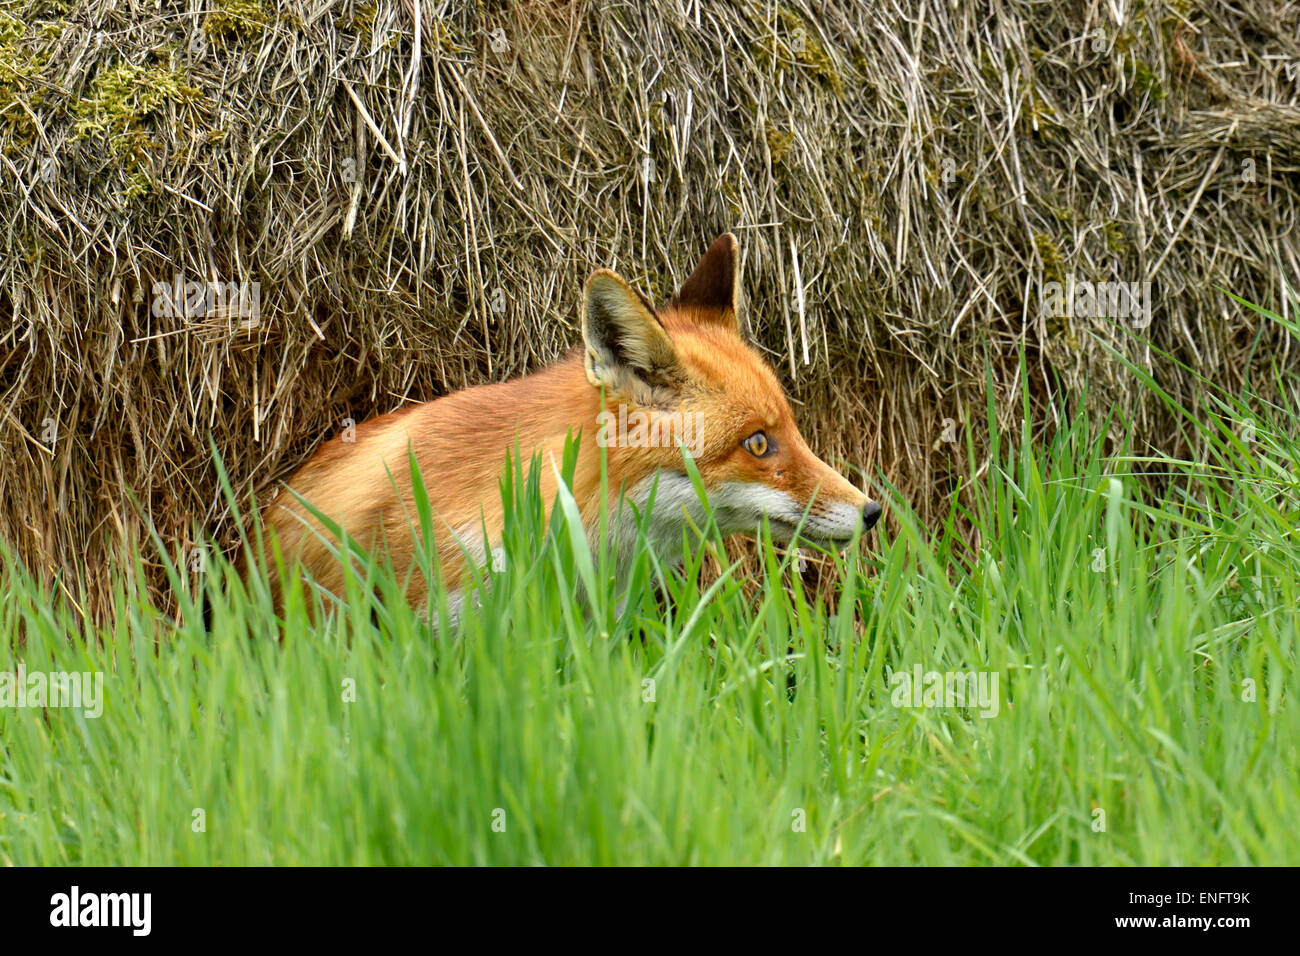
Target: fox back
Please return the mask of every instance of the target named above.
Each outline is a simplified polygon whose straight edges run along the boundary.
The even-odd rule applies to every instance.
[[[647,525],[652,546],[678,551],[685,522],[703,523],[703,509],[683,466],[683,446],[692,455],[722,533],[753,532],[766,518],[776,539],[790,541],[797,532],[814,541],[838,543],[875,524],[881,508],[811,452],[799,432],[776,374],[741,334],[738,315],[739,249],[735,237],[726,233],[714,242],[675,297],[657,309],[614,272],[597,270],[586,283],[582,308],[583,346],[536,374],[503,383],[475,387],[376,417],[356,427],[354,436],[333,438],[292,476],[265,514],[268,551],[274,541],[291,572],[299,566],[330,592],[342,594],[343,570],[327,541],[333,540],[300,499],[336,523],[362,548],[385,547],[413,605],[426,601],[424,576],[409,574],[417,545],[410,532],[416,516],[409,459],[415,455],[434,517],[434,544],[447,586],[456,594],[464,579],[466,556],[485,563],[505,524],[499,481],[508,456],[518,451],[525,465],[540,453],[542,497],[549,507],[557,491],[558,465],[569,435],[579,436],[578,458],[570,487],[587,529],[598,527],[601,503],[601,453],[606,454],[611,540],[623,567],[637,535],[631,508],[619,507],[620,495],[643,512],[655,488]]]

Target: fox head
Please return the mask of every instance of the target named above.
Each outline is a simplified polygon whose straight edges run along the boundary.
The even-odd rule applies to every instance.
[[[698,497],[683,470],[681,445],[690,452],[703,481],[713,513],[722,533],[753,532],[766,518],[775,539],[790,543],[799,527],[804,538],[825,543],[846,543],[860,527],[868,531],[877,522],[882,508],[815,455],[801,436],[782,388],[770,366],[742,336],[739,321],[739,247],[729,232],[716,239],[677,294],[659,309],[612,271],[597,270],[586,283],[583,310],[584,366],[588,382],[603,392],[601,444],[635,451],[646,477],[628,492],[633,500],[643,504],[655,487],[651,530],[679,544],[683,510],[700,521]]]

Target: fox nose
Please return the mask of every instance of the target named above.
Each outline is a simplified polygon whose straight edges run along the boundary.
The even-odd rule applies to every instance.
[[[876,525],[882,512],[881,505],[873,501],[868,501],[863,508],[863,528],[864,532],[869,531]]]

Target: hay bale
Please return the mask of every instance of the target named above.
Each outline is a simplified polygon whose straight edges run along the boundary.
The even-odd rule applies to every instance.
[[[221,0],[163,5],[0,3],[1,308],[14,316],[0,331],[0,532],[39,573],[74,572],[102,586],[111,555],[134,547],[148,520],[179,550],[200,531],[233,541],[208,451],[214,442],[237,484],[265,493],[345,421],[539,367],[577,340],[579,284],[593,267],[616,267],[654,296],[666,296],[717,232],[736,230],[743,245],[751,330],[786,379],[812,446],[830,460],[887,474],[927,517],[947,512],[968,429],[983,450],[984,356],[990,357],[1001,423],[1017,422],[1021,388],[1040,412],[1061,392],[1122,412],[1139,446],[1178,452],[1181,439],[1106,345],[1153,371],[1178,398],[1192,400],[1197,383],[1118,323],[1043,314],[1044,284],[1076,279],[1152,283],[1151,343],[1210,378],[1233,386],[1276,359],[1294,366],[1293,343],[1226,299],[1220,288],[1278,307],[1281,275],[1297,269],[1297,7],[1268,0],[1142,3],[1116,23],[1107,5],[919,3],[906,21],[889,5],[803,2],[583,4]],[[176,277],[257,295],[243,314],[224,296],[174,302]],[[1029,356],[1029,381],[1017,375],[1020,346]]]

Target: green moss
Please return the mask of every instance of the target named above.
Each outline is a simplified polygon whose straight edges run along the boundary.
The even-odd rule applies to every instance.
[[[0,45],[9,46],[22,38],[26,31],[25,23],[6,11],[0,10]]]
[[[33,268],[39,268],[43,263],[47,249],[47,245],[41,237],[30,231],[25,231],[19,239],[19,251],[23,261]]]
[[[1035,246],[1042,262],[1044,271],[1043,278],[1044,282],[1064,282],[1063,258],[1059,250],[1050,237],[1043,233],[1035,233],[1034,240]]]
[[[202,98],[202,91],[191,85],[173,57],[168,63],[146,66],[120,61],[104,67],[95,76],[84,95],[73,107],[73,131],[76,139],[102,141],[109,155],[122,158],[126,177],[125,198],[137,198],[149,189],[149,180],[145,171],[149,165],[150,156],[162,148],[152,135],[157,123],[165,117],[168,108],[193,103]]]
[[[31,144],[35,140],[36,128],[31,115],[43,105],[46,85],[40,78],[48,63],[49,54],[38,44],[26,39],[28,28],[25,22],[5,11],[0,11],[0,122],[7,132],[6,153],[10,154]]]
[[[867,190],[874,192],[878,190],[886,180],[888,172],[888,167],[879,157],[873,154],[867,154],[859,159],[856,163],[859,183]]]
[[[1103,233],[1108,249],[1114,253],[1121,254],[1127,250],[1127,244],[1122,227],[1119,224],[1111,222],[1103,225]]]
[[[922,173],[927,183],[936,190],[941,192],[955,186],[967,177],[968,171],[966,165],[958,166],[952,156],[938,155],[932,164],[924,164]],[[945,180],[945,172],[950,173],[950,179]],[[951,161],[951,166],[945,168],[945,162]]]
[[[128,201],[137,199],[151,191],[153,184],[147,172],[141,168],[136,168],[126,177],[126,184],[121,193],[122,197]]]
[[[1064,262],[1059,249],[1049,236],[1043,233],[1035,233],[1034,243],[1043,264],[1043,285],[1050,282],[1065,283]],[[1073,350],[1079,349],[1080,343],[1068,315],[1049,315],[1044,318],[1048,341],[1063,341],[1066,346]]]
[[[795,140],[794,132],[783,130],[768,124],[765,128],[765,137],[771,156],[773,164],[780,164],[784,162],[792,150]]]
[[[275,21],[275,16],[263,8],[258,0],[220,0],[204,17],[201,26],[212,43],[219,47],[238,42],[248,42],[262,35]]]
[[[1114,47],[1115,51],[1122,55],[1128,54],[1134,47],[1137,41],[1137,34],[1133,31],[1129,29],[1125,29],[1115,37]]]
[[[767,34],[755,44],[755,55],[760,65],[769,66],[774,64],[781,69],[797,66],[812,76],[823,86],[831,90],[838,96],[844,93],[843,80],[836,68],[833,59],[810,26],[806,24],[797,12],[785,7],[781,7],[777,10],[782,30],[776,35]]]
[[[743,185],[737,173],[729,173],[721,179],[721,193],[730,210],[735,214],[739,214],[745,209],[742,195]]]
[[[1133,59],[1128,66],[1129,79],[1135,89],[1142,94],[1150,95],[1156,101],[1163,101],[1169,95],[1154,70],[1148,64]]]
[[[473,52],[472,48],[461,40],[457,33],[454,25],[445,19],[435,19],[433,25],[433,43],[439,47],[446,53],[453,55],[465,55]],[[400,34],[394,33],[386,47],[392,49],[400,39]]]
[[[1056,205],[1049,200],[1044,202],[1045,207],[1057,221],[1066,226],[1074,226],[1077,216],[1075,210],[1068,206],[1062,205]]]
[[[1056,111],[1046,100],[1035,86],[1031,88],[1021,119],[1021,125],[1027,135],[1037,135],[1041,140],[1049,141],[1058,135],[1066,133],[1066,129],[1057,119]]]
[[[835,91],[837,95],[843,94],[843,81],[836,70],[832,59],[814,32],[795,11],[783,7],[777,10],[783,24],[792,37],[799,37],[799,42],[794,45],[792,50],[795,60],[805,67],[824,85]]]
[[[335,27],[339,32],[356,36],[368,52],[375,45],[379,10],[378,4],[364,3],[356,6],[351,15],[335,17]],[[444,18],[433,19],[430,37],[426,37],[426,43],[449,53],[460,55],[471,53],[472,49],[461,40],[452,24]],[[378,35],[380,41],[377,50],[395,50],[402,41],[403,33],[399,30],[388,27],[387,31]]]
[[[190,103],[202,97],[202,91],[187,82],[187,78],[174,62],[147,67],[120,60],[101,69],[90,84],[90,88],[74,107],[74,131],[78,139],[101,137],[113,141],[143,128],[146,123],[160,116],[166,106]]]
[[[335,21],[336,28],[342,32],[353,34],[368,44],[372,38],[374,27],[378,12],[378,6],[373,3],[366,3],[357,6],[350,17],[339,16]]]
[[[666,133],[670,127],[666,109],[666,103],[662,101],[653,101],[648,104],[647,116],[650,127],[653,132],[660,134]]]

